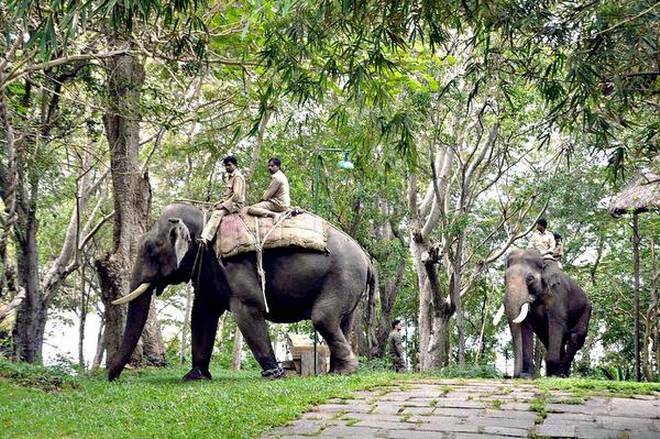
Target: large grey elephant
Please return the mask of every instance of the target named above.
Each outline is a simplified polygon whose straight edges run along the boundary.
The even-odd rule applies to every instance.
[[[584,345],[591,314],[592,306],[584,291],[567,275],[559,269],[555,261],[544,261],[537,250],[512,250],[507,259],[505,279],[506,289],[504,304],[513,340],[515,361],[514,377],[534,377],[533,347],[534,332],[547,349],[546,370],[548,376],[568,376],[572,362],[577,351]]]
[[[244,253],[225,259],[220,265],[213,250],[196,244],[203,227],[203,214],[200,209],[186,204],[173,204],[166,207],[157,221],[139,241],[138,253],[131,278],[131,293],[120,301],[130,303],[122,344],[109,369],[108,376],[111,381],[117,378],[130,358],[145,325],[152,293],[160,294],[167,286],[192,280],[195,290],[191,321],[192,335],[192,368],[183,379],[210,379],[209,365],[219,318],[225,310],[231,310],[265,377],[279,377],[284,373],[276,361],[265,320],[283,323],[309,319],[329,345],[331,373],[351,373],[359,366],[351,351],[349,337],[355,309],[362,294],[375,288],[376,278],[370,259],[362,248],[346,234],[332,227],[328,231],[327,252],[312,251],[294,247],[265,250],[263,257],[268,313],[266,309],[257,272],[255,253]]]

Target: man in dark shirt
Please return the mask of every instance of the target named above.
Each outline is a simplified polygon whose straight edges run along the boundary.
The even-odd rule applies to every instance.
[[[388,337],[388,342],[390,349],[390,353],[394,366],[395,371],[397,372],[406,371],[405,363],[403,357],[403,348],[401,342],[401,338],[400,331],[402,327],[401,321],[397,319],[392,322],[392,330]]]

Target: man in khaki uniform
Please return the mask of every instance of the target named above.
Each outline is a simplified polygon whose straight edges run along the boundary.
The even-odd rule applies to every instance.
[[[547,220],[544,218],[540,218],[536,224],[536,230],[533,232],[528,244],[528,249],[535,249],[539,251],[544,260],[554,260],[554,253],[556,244],[553,234],[547,230]]]
[[[390,356],[393,363],[394,368],[396,372],[400,372],[405,371],[406,367],[403,357],[403,347],[402,347],[400,331],[402,327],[401,321],[397,319],[392,322],[392,330],[388,337],[388,341]]]
[[[261,198],[260,202],[253,205],[248,208],[248,213],[255,216],[266,217],[272,217],[275,222],[279,219],[279,215],[290,207],[290,192],[288,180],[284,173],[280,170],[281,162],[278,157],[272,157],[268,163],[268,169],[271,175],[271,181],[269,186]]]
[[[245,179],[237,166],[237,159],[233,156],[227,156],[222,160],[229,177],[225,184],[221,200],[215,203],[213,212],[200,237],[200,242],[207,244],[212,241],[216,233],[222,218],[226,215],[237,212],[244,206],[246,189]]]

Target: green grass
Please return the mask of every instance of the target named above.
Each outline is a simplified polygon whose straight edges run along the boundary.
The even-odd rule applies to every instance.
[[[535,382],[542,391],[558,390],[570,392],[577,397],[583,397],[593,395],[618,396],[624,397],[634,395],[649,395],[655,392],[660,392],[660,382],[650,383],[644,382],[640,383],[627,381],[615,381],[591,379],[573,378],[566,379],[552,378],[542,378]]]
[[[530,400],[529,410],[536,412],[537,416],[535,422],[536,425],[543,423],[543,422],[547,416],[547,410],[546,412],[545,401],[543,397],[537,397]]]
[[[41,386],[39,380],[25,380],[17,384],[14,376],[2,368],[7,365],[3,362],[0,366],[0,436],[13,438],[94,437],[120,438],[127,437],[196,437],[248,438],[258,436],[270,427],[284,425],[315,405],[331,398],[346,398],[355,390],[374,388],[391,383],[397,376],[393,373],[383,372],[348,376],[296,377],[273,381],[263,380],[257,371],[241,372],[213,370],[214,377],[212,381],[185,383],[180,378],[187,370],[182,368],[155,369],[124,373],[118,382],[109,383],[102,376],[69,378],[70,383],[62,386]]]
[[[141,437],[207,437],[240,438],[257,437],[271,427],[286,425],[314,406],[331,398],[346,399],[356,390],[372,389],[375,399],[391,390],[409,387],[409,383],[429,378],[429,374],[396,374],[384,371],[369,371],[350,376],[291,377],[284,380],[270,381],[262,379],[257,371],[234,372],[218,369],[213,371],[214,381],[185,383],[180,380],[188,368],[176,367],[125,372],[118,382],[109,383],[103,375],[71,377],[61,369],[37,367],[0,360],[0,437],[22,438],[95,437],[106,438]],[[529,381],[538,387],[537,396],[530,401],[530,409],[537,412],[540,423],[546,415],[546,404],[552,401],[552,391],[562,390],[575,396],[563,399],[577,404],[589,395],[600,394],[623,396],[660,392],[660,383],[639,383],[577,379],[544,379]],[[442,385],[441,390],[445,393],[452,391],[452,385]],[[501,403],[497,401],[492,403],[495,409]]]

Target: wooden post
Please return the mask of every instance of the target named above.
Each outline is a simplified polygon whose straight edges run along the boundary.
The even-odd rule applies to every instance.
[[[634,282],[635,318],[634,326],[635,338],[634,342],[635,356],[635,372],[637,382],[641,381],[640,354],[640,247],[640,239],[639,232],[638,213],[633,213],[633,235],[632,239],[633,245],[633,260]]]

